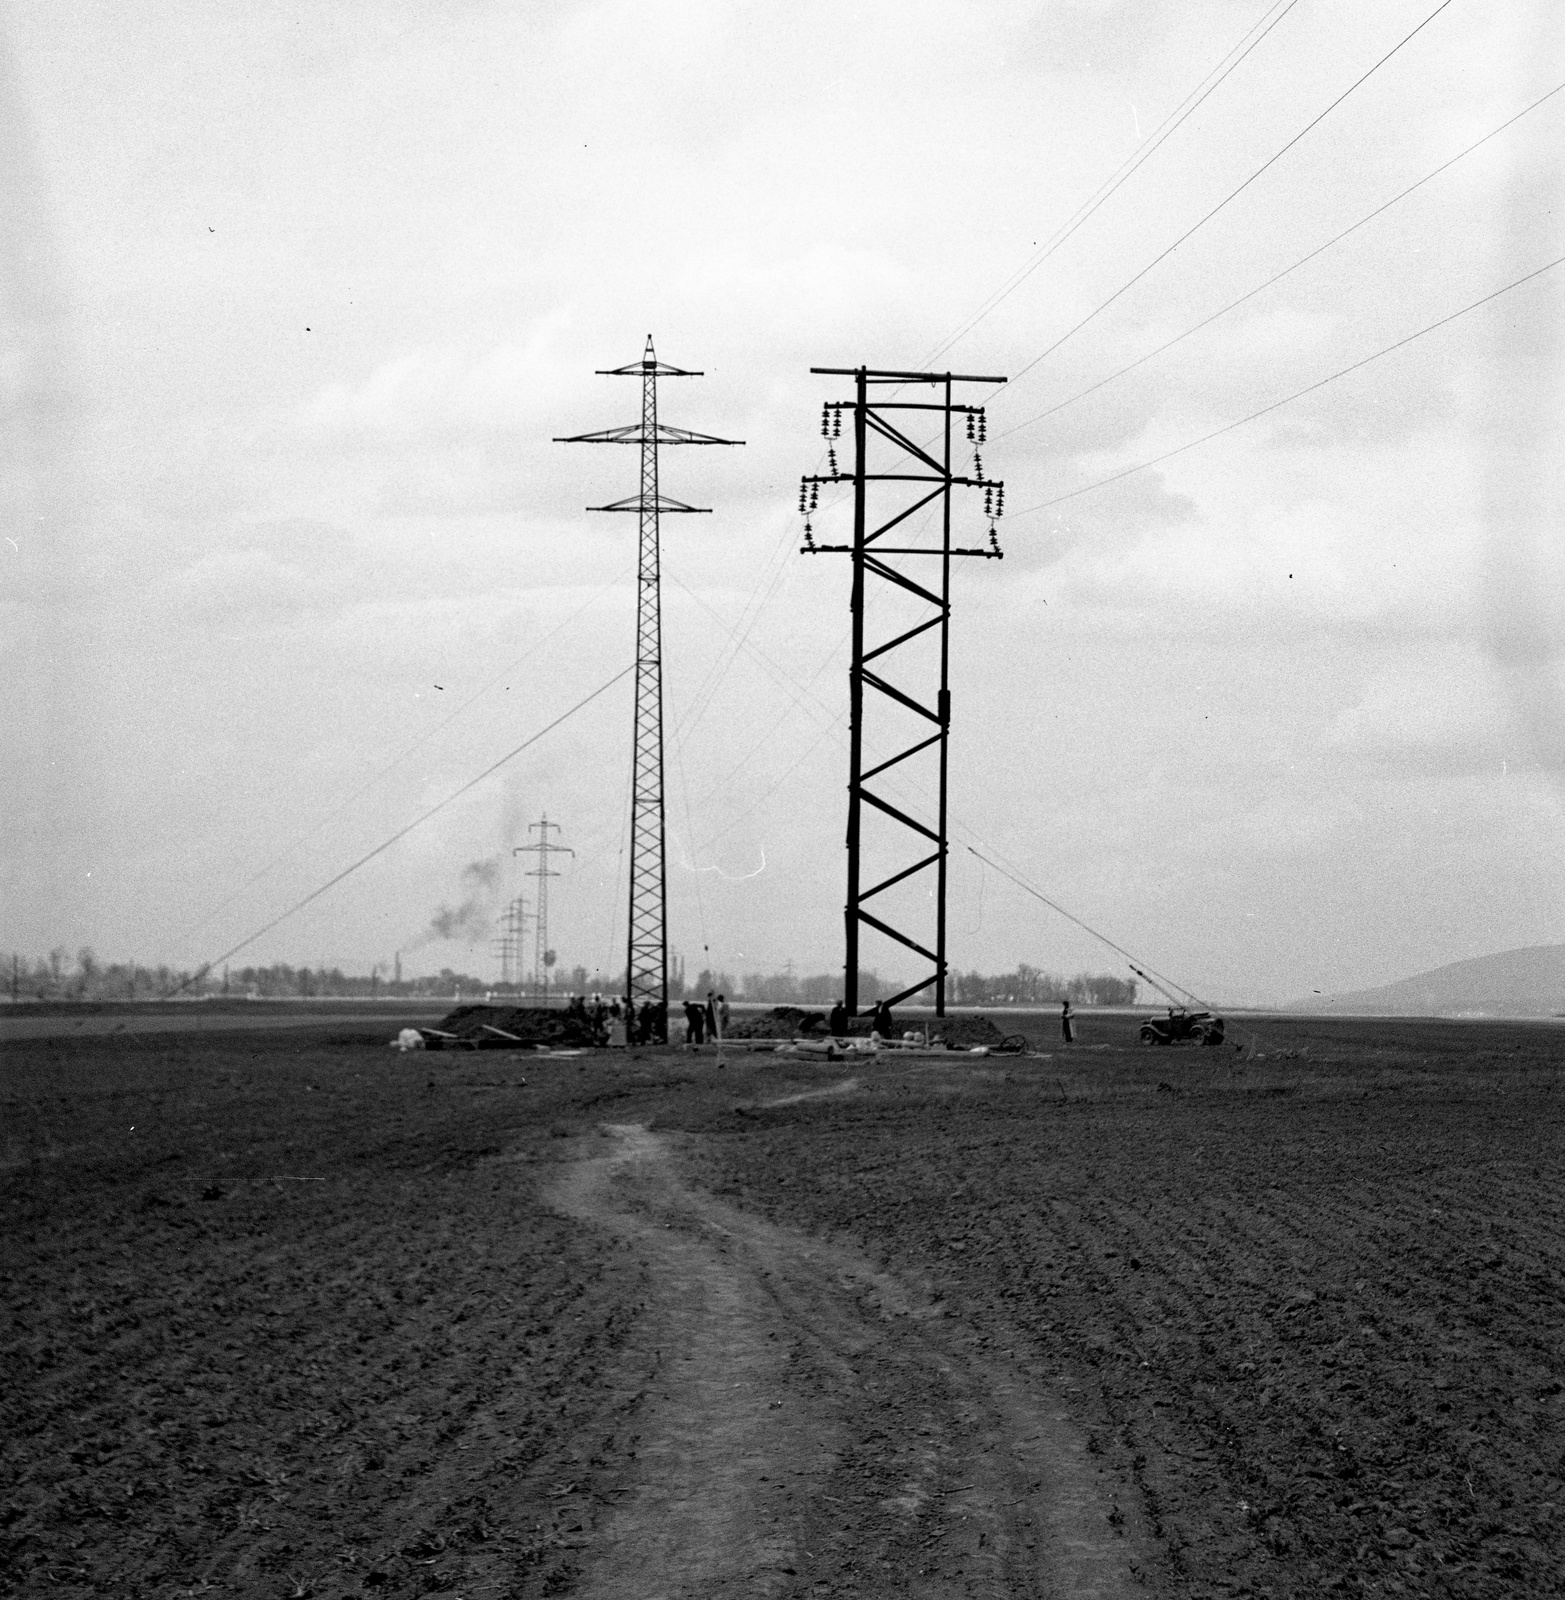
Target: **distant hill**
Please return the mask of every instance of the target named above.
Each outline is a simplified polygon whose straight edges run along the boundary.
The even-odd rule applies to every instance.
[[[1549,1016],[1565,1014],[1565,943],[1506,951],[1451,964],[1380,987],[1332,996],[1313,996],[1293,1002],[1288,1009],[1368,1014]]]

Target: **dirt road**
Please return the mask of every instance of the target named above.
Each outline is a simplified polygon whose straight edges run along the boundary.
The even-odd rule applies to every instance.
[[[848,1250],[738,1211],[682,1178],[675,1139],[626,1123],[610,1126],[554,1187],[552,1201],[573,1218],[610,1230],[643,1259],[652,1294],[621,1381],[639,1400],[639,1434],[596,1496],[597,1515],[585,1504],[578,1595],[613,1600],[890,1588],[905,1594],[1104,1597],[1145,1594],[1152,1549],[1132,1495],[1119,1488],[1052,1397],[1035,1391],[1004,1362],[976,1357],[968,1331],[922,1294]]]

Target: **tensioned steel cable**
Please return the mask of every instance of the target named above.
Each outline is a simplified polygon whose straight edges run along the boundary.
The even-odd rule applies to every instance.
[[[1014,883],[1125,957],[1137,974],[1158,986],[1166,985],[1203,1006],[1209,1005],[1192,991],[1144,961],[1139,962],[1131,954],[1022,879],[1013,864],[1002,865],[970,845],[965,845],[969,851]],[[814,751],[826,737],[835,737],[843,716],[837,714],[821,727],[814,741],[750,806],[718,834],[707,839],[705,843],[708,849],[761,806]],[[969,836],[1004,861],[1004,854],[956,817],[951,817],[949,827]],[[892,789],[911,802],[914,793],[927,805],[931,799],[917,783],[890,781]],[[786,677],[790,675],[754,646],[744,642],[742,647],[748,649],[769,669]],[[799,691],[789,710],[803,706],[807,699],[815,700],[810,685],[800,685],[792,679]],[[720,626],[726,626],[718,615],[706,608]]]
[[[776,728],[797,706],[805,694],[812,694],[814,685],[830,665],[847,637],[846,629],[835,647],[825,654],[807,682],[801,687],[794,685],[797,690],[790,702],[736,763],[695,801],[693,809],[698,810],[723,790],[754,757],[773,742]],[[676,578],[674,582],[698,605],[727,630],[728,625],[714,611],[680,580]],[[735,653],[747,643],[745,637],[737,637],[734,646]],[[687,825],[690,825],[690,815],[687,809]],[[737,636],[737,627],[729,632]]]
[[[1213,208],[1090,312],[1012,376],[1006,394],[1013,392],[1017,382],[1097,317],[1216,216],[1315,128],[1449,5],[1453,0],[1442,1],[1410,32]]]
[[[745,811],[739,818],[735,818],[722,833],[706,841],[708,846],[723,836],[759,806],[797,768],[818,745],[823,738],[834,735],[838,726],[843,719],[840,713],[830,717],[830,721],[822,726],[817,737],[808,748],[804,755],[799,758],[766,790],[764,794]],[[756,647],[752,645],[746,644],[744,646],[762,662],[769,670],[788,678],[795,684],[798,692],[789,708],[790,711],[803,705],[806,699],[815,700],[811,686],[814,681],[813,677],[809,684],[799,685],[796,680],[792,680],[786,669],[779,666]],[[915,783],[907,782],[898,782],[894,780],[888,780],[892,789],[902,795],[911,798],[911,794],[916,793],[925,804],[930,803],[930,797],[924,793],[921,786]],[[976,839],[979,843],[984,844],[986,849],[996,849],[990,845],[958,820],[953,818],[950,825]],[[1190,991],[1186,990],[1161,974],[1153,974],[1164,981],[1171,983],[1176,988],[1180,988],[1182,993],[1190,994]],[[726,626],[717,614],[710,612],[710,608],[706,608],[720,626]],[[820,706],[821,711],[830,716],[828,708]],[[1064,912],[1063,908],[1055,907],[1061,910],[1062,914],[1069,916],[1071,913]],[[698,604],[703,604],[698,597],[691,595],[696,599]],[[1155,970],[1148,967],[1147,971],[1151,974]],[[996,870],[1005,870],[997,866]],[[1129,958],[1128,953],[1121,951]],[[1029,888],[1029,892],[1037,892]],[[1089,933],[1095,930],[1088,929]],[[974,854],[979,854],[975,849]],[[991,861],[989,865],[995,865]],[[1039,897],[1043,898],[1040,893]],[[1116,945],[1114,948],[1119,949]]]
[[[794,551],[798,536],[792,527],[793,513],[789,513],[782,532],[755,585],[746,599],[739,621],[740,633],[736,636],[741,643],[758,623],[763,612],[788,574],[788,558]],[[737,656],[740,643],[733,643],[731,650],[720,652],[701,679],[673,730],[673,737],[685,737],[703,718]]]
[[[1106,946],[1124,957],[1137,974],[1159,984],[1177,990],[1191,1000],[1208,1009],[1215,1009],[1189,989],[1135,958],[1130,952],[1012,872],[968,844],[968,852],[1030,895],[1038,900]]]
[[[560,633],[570,626],[625,577],[635,564],[631,562],[591,596],[574,612],[486,681],[469,697],[455,706],[446,716],[402,748],[378,771],[336,805],[284,845],[263,865],[208,911],[202,919],[179,935],[175,942],[176,947],[190,939],[244,892],[265,877],[306,842],[395,770],[407,757],[441,732],[469,709],[502,679],[541,650]]]
[[[1020,516],[1031,514],[1086,494],[1162,463],[1249,423],[1321,388],[1391,353],[1485,305],[1564,263],[1565,256],[1561,256],[1403,338],[1297,391],[1234,421],[1162,454],[1087,485],[1028,507],[1014,514]]]
[[[1042,421],[1122,377],[1210,325],[1330,249],[1472,153],[1565,89],[1562,83],[1405,189],[1318,247],[1219,310],[1115,372],[1027,420],[1013,425],[993,436],[999,440]]]
[[[731,819],[725,827],[715,834],[708,835],[704,840],[705,848],[709,851],[761,807],[782,784],[792,777],[793,773],[808,760],[826,737],[834,736],[837,728],[846,718],[845,712],[838,715],[833,722],[819,731],[816,737],[786,769],[744,810]]]
[[[1200,106],[1290,12],[1299,0],[1278,0],[1219,61],[1153,133],[1057,230],[1034,255],[991,295],[967,321],[938,344],[920,363],[926,367],[960,340],[995,309],[1060,248]]]
[[[1186,987],[1142,961],[1023,880],[1018,874],[981,853],[971,845],[966,845],[968,851],[1038,899],[1126,958],[1137,974],[1158,985],[1166,985],[1203,1006],[1209,1004]],[[758,808],[803,762],[825,738],[833,736],[842,719],[839,715],[823,728],[805,752],[790,765],[746,811],[732,820],[722,832],[704,841],[709,848]],[[958,819],[952,817],[950,826],[974,838],[980,837]],[[808,685],[801,687],[793,706],[801,705],[810,692]],[[894,783],[893,788],[907,792],[905,785]],[[1001,853],[980,838],[986,849]],[[773,665],[767,657],[759,656],[767,665]],[[912,788],[922,793],[920,786],[913,784]]]
[[[517,756],[568,720],[634,670],[633,664],[619,671],[550,723],[347,867],[323,884],[241,941],[206,963],[161,998],[172,997],[300,911],[489,777]]]

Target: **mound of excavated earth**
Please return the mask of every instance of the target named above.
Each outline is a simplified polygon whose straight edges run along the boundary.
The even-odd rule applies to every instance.
[[[556,1047],[587,1047],[595,1042],[592,1028],[586,1020],[561,1009],[513,1007],[474,1004],[457,1007],[441,1020],[439,1029],[480,1047],[498,1048],[520,1044]]]
[[[825,1014],[817,1010],[808,1010],[788,1005],[782,1005],[752,1016],[734,1018],[727,1032],[727,1037],[738,1039],[791,1039],[802,1034],[824,1034],[828,1023]]]

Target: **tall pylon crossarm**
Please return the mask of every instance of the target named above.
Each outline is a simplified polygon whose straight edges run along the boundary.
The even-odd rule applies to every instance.
[[[955,557],[1002,558],[996,525],[1004,510],[1004,484],[984,475],[981,450],[987,439],[984,407],[955,400],[956,384],[1003,385],[1005,378],[861,368],[811,368],[812,373],[854,380],[852,401],[826,401],[822,419],[829,470],[801,478],[800,509],[804,519],[803,554],[845,553],[850,556],[849,754],[844,984],[846,1006],[858,1011],[861,928],[868,926],[931,964],[932,972],[891,999],[894,1004],[934,987],[936,1015],[945,1013],[947,968],[946,930],[951,559]],[[890,799],[874,780],[925,753],[933,756],[938,797],[934,827],[919,821]],[[917,928],[923,941],[865,903],[933,867],[932,929]],[[822,485],[852,485],[852,532],[849,544],[819,543],[814,535]],[[871,594],[890,598],[892,589],[923,603],[931,614],[890,637],[870,643]],[[917,694],[891,680],[889,657],[910,661],[913,646],[938,628],[936,681]],[[981,489],[989,542],[977,547],[953,545],[952,490]],[[865,888],[862,874],[866,822],[873,819],[885,852],[918,855]],[[868,724],[911,714],[916,733],[896,736],[891,750],[865,769]],[[953,461],[953,421],[963,417],[973,466],[958,472]],[[845,411],[851,411],[853,462],[846,472],[836,457]],[[938,579],[915,580],[909,566],[918,557],[938,560]],[[919,513],[938,513],[938,542],[919,538]],[[938,438],[920,444],[911,435],[922,417],[938,422]],[[871,446],[886,456],[885,470],[871,470]],[[932,388],[931,398],[898,399],[907,388],[924,395]]]
[[[632,1012],[650,1002],[666,1020],[668,995],[667,884],[664,789],[662,665],[660,597],[660,518],[662,514],[700,514],[707,511],[662,495],[659,482],[659,452],[662,445],[741,445],[745,442],[664,425],[658,417],[657,380],[703,375],[658,361],[650,334],[641,361],[614,369],[602,369],[600,375],[635,376],[642,380],[641,419],[637,424],[559,439],[555,442],[638,444],[641,450],[640,493],[588,510],[637,514],[639,527],[636,658],[632,766],[631,849],[625,1003]]]

